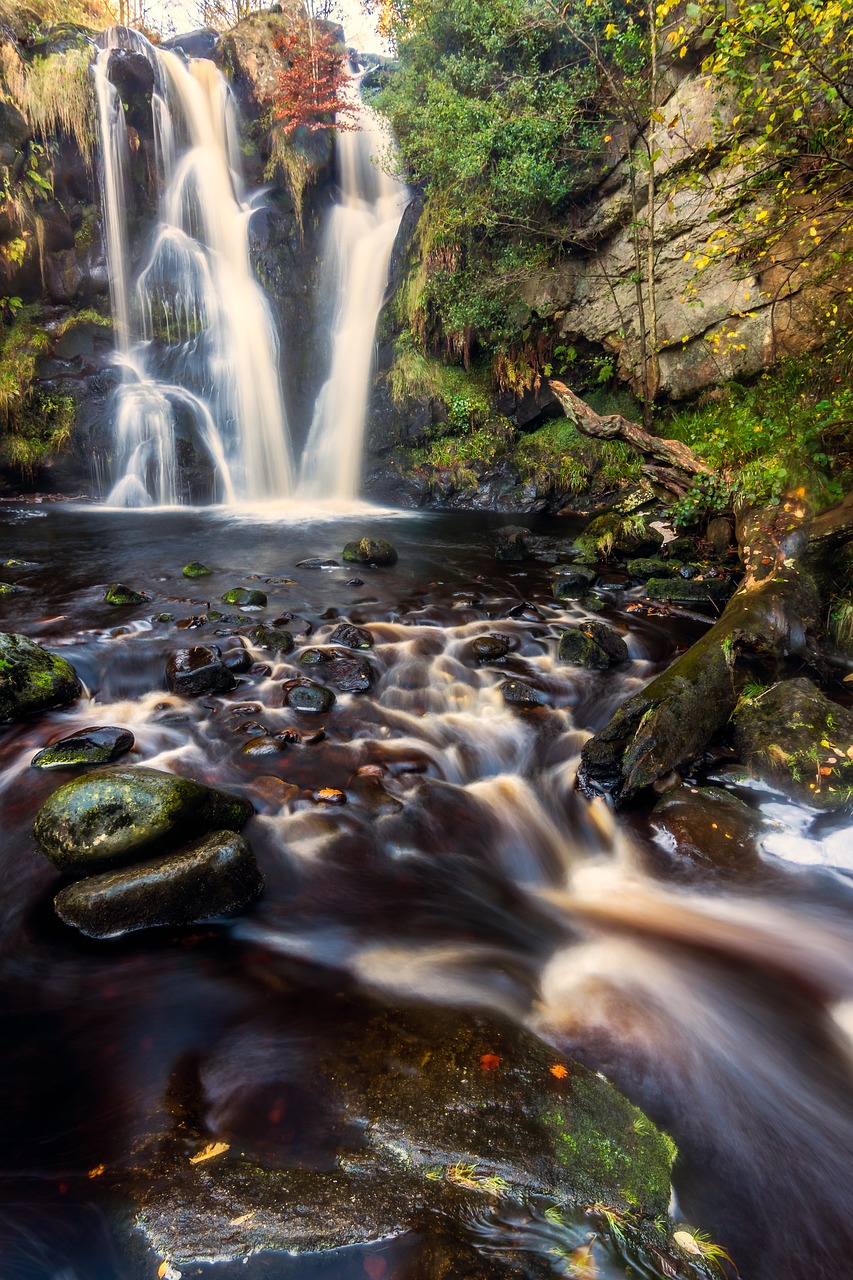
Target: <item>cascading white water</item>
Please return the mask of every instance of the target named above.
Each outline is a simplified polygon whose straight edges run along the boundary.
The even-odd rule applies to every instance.
[[[390,148],[390,137],[372,111],[361,101],[355,76],[349,89],[356,107],[356,129],[338,134],[338,161],[341,201],[332,209],[327,230],[324,257],[325,286],[335,298],[330,374],[318,397],[300,471],[300,489],[310,496],[335,499],[355,498],[359,482],[364,431],[373,362],[374,334],[385,290],[392,249],[408,196],[406,186],[377,163]]]
[[[207,480],[207,499],[230,501],[280,498],[291,492],[294,471],[278,371],[278,339],[267,299],[251,269],[248,234],[251,207],[245,203],[233,103],[229,87],[213,63],[156,50],[137,33],[117,26],[103,34],[95,74],[102,142],[103,195],[111,294],[124,379],[117,392],[115,482],[107,501],[116,505],[174,504],[202,496],[185,488],[179,456],[189,454]],[[127,168],[130,155],[122,102],[108,75],[111,58],[129,53],[144,55],[154,71],[152,107],[160,187],[159,222],[149,256],[132,285],[127,272]]]

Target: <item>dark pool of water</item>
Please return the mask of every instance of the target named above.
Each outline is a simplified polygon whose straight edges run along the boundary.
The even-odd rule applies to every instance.
[[[586,615],[578,604],[554,602],[547,563],[500,564],[494,557],[496,521],[427,516],[289,523],[195,512],[117,513],[29,504],[0,511],[0,557],[35,562],[0,574],[27,591],[0,598],[0,624],[58,649],[74,663],[88,691],[73,707],[3,729],[0,745],[3,891],[0,904],[4,1124],[0,1133],[0,1278],[8,1280],[136,1280],[157,1270],[119,1245],[90,1171],[121,1163],[144,1136],[187,1062],[206,1081],[210,1129],[265,1159],[322,1168],[333,1161],[341,1124],[311,1089],[314,1055],[330,1051],[342,991],[502,1012],[604,1072],[673,1133],[681,1149],[675,1189],[684,1215],[725,1244],[745,1275],[767,1280],[853,1276],[849,1003],[853,997],[850,867],[804,866],[768,854],[766,881],[668,884],[647,857],[655,834],[641,812],[613,821],[573,791],[573,770],[583,739],[702,629],[700,621],[632,614],[632,595],[612,595],[602,616],[626,633],[632,660],[614,672],[590,673],[556,663],[558,628]],[[31,844],[36,808],[65,776],[31,769],[34,751],[77,726],[123,724],[136,734],[135,761],[175,770],[249,796],[258,812],[247,830],[267,880],[267,894],[250,914],[232,922],[105,943],[88,942],[60,924],[49,905],[56,875]],[[180,629],[238,584],[263,586],[270,599],[259,620],[291,613],[299,648],[284,660],[263,653],[231,694],[185,702],[165,692],[165,657],[182,644],[223,642],[228,622]],[[341,617],[372,629],[374,686],[369,696],[340,695],[321,742],[262,757],[246,755],[246,722],[305,730],[306,718],[281,707],[281,681],[300,673],[300,648],[323,643]],[[426,1236],[309,1258],[266,1257],[189,1274],[390,1279],[442,1274],[440,1239]],[[394,541],[400,561],[391,569],[299,569],[306,556],[340,560],[343,544],[368,530]],[[495,630],[511,639],[507,662],[480,668],[470,656],[471,638]],[[523,715],[505,704],[499,687],[509,676],[534,685],[543,705]],[[105,585],[116,580],[150,594],[151,604],[118,610],[103,603]],[[311,798],[321,787],[344,790],[348,803],[332,807]],[[180,570],[193,559],[214,569],[212,576],[189,581]]]

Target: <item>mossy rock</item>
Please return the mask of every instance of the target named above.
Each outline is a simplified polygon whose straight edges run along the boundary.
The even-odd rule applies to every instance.
[[[761,693],[740,700],[732,717],[735,748],[752,775],[777,787],[796,800],[827,811],[841,807],[853,801],[853,761],[847,753],[853,751],[853,711],[832,702],[808,679],[801,677],[780,682]]]
[[[564,631],[560,638],[558,656],[561,661],[591,669],[605,670],[615,663],[626,661],[629,657],[627,646],[618,631],[601,622],[590,620]]]
[[[332,691],[312,681],[303,678],[287,682],[284,686],[284,705],[292,710],[305,713],[324,713],[330,711],[336,700],[335,695]]]
[[[645,582],[650,579],[661,580],[668,580],[675,577],[680,563],[655,557],[629,559],[626,566],[628,573],[633,577]]]
[[[586,595],[595,579],[596,575],[594,571],[575,566],[570,567],[564,567],[555,572],[553,592],[556,599],[580,599]]]
[[[0,582],[0,596],[5,596],[13,594],[20,594],[25,593],[26,588],[16,584],[12,584],[4,582]]]
[[[212,570],[199,561],[193,561],[184,566],[182,571],[183,575],[189,578],[198,578],[212,575]]]
[[[387,541],[379,538],[363,537],[362,539],[348,543],[344,548],[342,554],[343,560],[349,563],[368,564],[376,566],[392,566],[398,561],[398,555],[396,549]]]
[[[21,634],[0,632],[0,722],[21,719],[47,709],[66,705],[78,697],[82,687],[75,670],[67,660],[51,653]]]
[[[265,607],[267,603],[267,594],[261,590],[241,587],[234,587],[225,592],[221,597],[221,602],[228,605],[234,605],[242,607]]]
[[[132,1204],[137,1227],[155,1252],[181,1270],[207,1258],[236,1259],[264,1249],[308,1253],[401,1235],[435,1214],[457,1222],[499,1212],[502,1199],[525,1204],[536,1198],[570,1212],[596,1203],[653,1231],[653,1221],[666,1216],[675,1146],[605,1080],[514,1025],[458,1012],[384,1008],[337,995],[333,1013],[321,1010],[316,1033],[304,1041],[304,1063],[323,1107],[313,1113],[331,1144],[327,1168],[304,1168],[283,1149],[272,1168],[229,1133],[230,1147],[211,1159],[193,1164],[187,1156],[221,1137],[190,1117],[210,1114],[199,1077],[188,1077],[168,1110],[183,1119],[171,1132],[156,1131],[136,1150],[133,1167],[119,1185]],[[227,1063],[253,1047],[243,1036],[225,1051]],[[253,1084],[242,1076],[233,1083],[245,1105]],[[259,1108],[271,1082],[265,1077],[259,1086]],[[356,1125],[342,1123],[342,1117],[358,1117]]]
[[[329,638],[329,643],[340,645],[353,649],[370,649],[373,645],[373,638],[370,632],[364,628],[348,623],[341,623],[333,631]]]
[[[44,802],[36,817],[33,834],[38,847],[60,870],[83,874],[127,863],[151,855],[166,839],[177,840],[216,829],[241,830],[254,812],[248,801],[174,774],[153,769],[117,766],[94,771],[63,785]]]
[[[130,867],[90,876],[61,890],[53,902],[59,918],[91,938],[109,938],[146,928],[188,925],[245,909],[263,893],[264,882],[250,844],[240,835],[228,830],[215,832],[178,851]]]
[[[69,735],[51,744],[37,753],[31,762],[31,766],[43,769],[76,768],[107,764],[131,750],[135,741],[134,736],[129,730],[110,726],[95,726]]]
[[[576,541],[577,550],[585,557],[598,558],[608,558],[613,555],[623,556],[638,555],[644,548],[653,549],[660,541],[648,527],[643,516],[622,514],[611,511],[593,518]]]
[[[151,597],[144,593],[140,592],[121,583],[114,583],[109,585],[104,596],[104,601],[113,606],[131,606],[149,602]]]
[[[670,579],[651,578],[646,584],[646,594],[648,598],[677,603],[721,603],[727,601],[735,591],[735,584],[728,578],[685,579],[677,576]]]
[[[295,642],[292,633],[285,629],[263,625],[259,625],[250,632],[250,637],[253,643],[259,647],[286,654],[293,650]]]

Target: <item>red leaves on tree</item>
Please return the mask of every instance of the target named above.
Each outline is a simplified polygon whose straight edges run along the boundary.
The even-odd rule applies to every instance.
[[[346,56],[330,31],[312,28],[294,28],[274,42],[283,64],[278,76],[278,87],[273,106],[273,117],[281,123],[285,133],[291,133],[301,126],[313,130],[335,128],[339,130],[352,130],[358,127],[351,119],[357,112],[356,104],[347,97]]]

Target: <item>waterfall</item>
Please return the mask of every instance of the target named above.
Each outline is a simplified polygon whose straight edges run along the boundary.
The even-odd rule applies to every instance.
[[[391,138],[371,110],[360,99],[357,76],[349,87],[357,108],[357,129],[338,133],[338,164],[341,197],[330,214],[324,249],[324,285],[334,299],[330,374],[318,397],[300,471],[300,490],[307,495],[333,499],[355,498],[359,482],[364,431],[373,362],[374,334],[385,290],[392,249],[408,196],[404,183],[386,173],[380,163],[391,147]]]
[[[101,138],[102,186],[108,262],[118,358],[124,373],[116,403],[114,483],[107,500],[113,505],[136,506],[205,500],[228,501],[280,498],[292,491],[294,471],[280,383],[278,339],[269,303],[251,268],[248,234],[251,206],[245,201],[233,100],[227,83],[213,63],[157,50],[137,32],[116,26],[102,35],[95,71]],[[134,54],[147,58],[153,73],[152,109],[159,194],[158,220],[150,250],[134,280],[128,271],[127,200],[130,151],[122,101],[108,74],[112,59]]]

